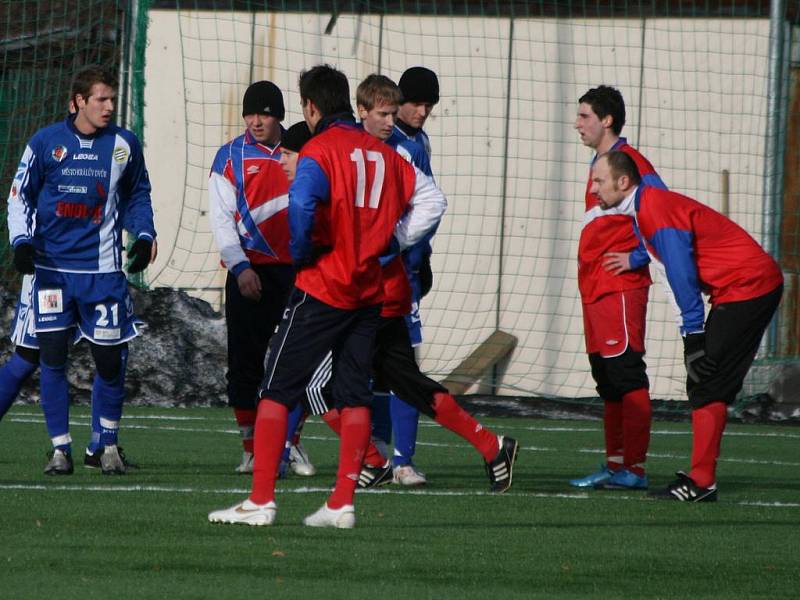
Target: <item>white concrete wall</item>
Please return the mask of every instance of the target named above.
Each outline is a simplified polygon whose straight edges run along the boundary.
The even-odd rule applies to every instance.
[[[406,67],[422,63],[440,74],[441,99],[426,127],[432,139],[434,171],[451,204],[434,243],[435,289],[423,304],[426,338],[422,367],[443,378],[497,326],[519,337],[519,345],[504,370],[504,393],[591,397],[595,393],[583,347],[581,314],[575,274],[577,246],[590,151],[581,145],[572,127],[579,95],[602,82],[620,87],[629,108],[624,134],[652,161],[670,187],[719,208],[722,169],[731,171],[730,215],[759,238],[765,121],[768,23],[762,20],[642,20],[522,19],[514,21],[507,174],[503,181],[510,23],[508,19],[385,17],[381,41],[379,17],[340,15],[330,36],[322,34],[330,16],[294,14],[248,14],[152,11],[148,39],[145,132],[146,155],[153,182],[161,255],[151,274],[153,284],[196,289],[218,288],[224,279],[208,227],[206,184],[209,167],[219,145],[241,132],[240,98],[250,80],[271,79],[285,91],[288,125],[302,119],[296,85],[299,71],[324,61],[349,74],[353,93],[360,79],[378,69],[397,80]],[[649,372],[655,397],[682,398],[684,377],[674,317],[654,285],[648,324]],[[219,291],[194,292],[213,302],[219,302]],[[498,312],[497,287],[502,290]]]

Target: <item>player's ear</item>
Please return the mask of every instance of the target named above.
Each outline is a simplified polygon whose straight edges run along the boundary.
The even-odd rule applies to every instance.
[[[610,115],[606,115],[602,120],[601,118],[601,124],[602,124],[604,128],[609,129],[612,127],[613,123],[613,116],[609,114]]]

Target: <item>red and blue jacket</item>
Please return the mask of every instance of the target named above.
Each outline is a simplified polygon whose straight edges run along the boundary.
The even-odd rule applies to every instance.
[[[599,198],[591,192],[591,168],[585,192],[585,211],[579,243],[578,260],[578,281],[583,303],[591,303],[608,293],[647,287],[652,283],[648,268],[649,258],[637,235],[635,221],[629,216],[610,213],[600,207]],[[625,138],[620,138],[611,150],[620,150],[627,154],[634,160],[645,183],[654,187],[666,189],[665,185],[649,161],[636,150],[628,144]],[[609,252],[630,252],[631,270],[616,275],[606,271],[603,265],[603,257]],[[592,167],[598,157],[594,156]]]
[[[430,179],[404,160],[395,150],[366,132],[349,119],[339,119],[325,125],[301,150],[296,175],[289,192],[289,222],[291,234],[290,250],[295,263],[302,266],[297,275],[295,285],[317,299],[335,307],[350,310],[382,302],[384,298],[382,271],[379,257],[385,254],[392,238],[396,238],[401,249],[411,246],[438,223],[446,206],[446,199]],[[325,240],[329,247],[319,255],[319,240]]]
[[[704,307],[702,294],[708,294],[711,305],[749,300],[762,296],[776,289],[784,280],[778,265],[747,232],[733,221],[698,201],[674,192],[641,185],[613,209],[636,218],[640,234],[651,256],[663,266],[668,287],[667,292],[680,316],[680,330],[682,335],[704,331]]]
[[[279,164],[280,145],[270,146],[257,142],[247,131],[219,148],[213,163],[209,179],[209,202],[212,230],[223,263],[235,277],[251,265],[290,264],[288,214],[288,181]]]

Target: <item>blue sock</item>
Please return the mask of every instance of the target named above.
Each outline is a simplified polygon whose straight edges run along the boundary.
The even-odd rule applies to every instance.
[[[125,396],[124,383],[128,352],[126,348],[121,354],[120,373],[112,380],[107,380],[99,375],[95,377],[93,388],[93,403],[97,401],[99,408],[100,442],[102,446],[117,445],[119,422],[121,418]]]
[[[298,403],[296,407],[288,414],[287,431],[287,435],[285,443],[285,448],[281,459],[281,463],[285,463],[288,465],[290,449],[295,434],[303,414],[303,408],[301,403]]]
[[[392,424],[389,405],[389,394],[373,394],[372,417],[372,437],[383,442],[387,447],[391,443],[392,435]]]
[[[98,399],[98,387],[100,384],[100,379],[99,374],[95,374],[92,391],[91,406],[91,435],[89,444],[87,446],[87,452],[93,454],[100,450],[101,446],[100,407],[100,402]]]
[[[45,419],[48,432],[54,447],[71,454],[71,438],[69,432],[69,389],[66,374],[66,364],[59,367],[51,367],[40,362],[41,404]]]
[[[17,397],[23,384],[30,376],[39,365],[27,361],[17,354],[14,353],[5,365],[0,370],[0,421],[3,418]]]
[[[93,399],[99,406],[100,446],[117,445],[119,423],[122,413],[122,407],[125,396],[123,378],[119,376],[113,380],[107,381],[98,376],[95,381],[93,389],[97,393]]]
[[[395,440],[392,460],[393,466],[402,466],[412,464],[415,450],[419,417],[419,411],[415,408],[401,400],[392,393],[389,400],[391,419]]]

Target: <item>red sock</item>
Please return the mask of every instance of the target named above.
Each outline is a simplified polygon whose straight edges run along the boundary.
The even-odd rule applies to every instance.
[[[257,413],[255,409],[248,409],[234,408],[234,416],[240,431],[244,451],[253,453],[253,445],[254,429]]]
[[[693,443],[691,461],[691,469],[689,475],[697,486],[708,488],[716,482],[716,465],[720,450],[721,439],[725,428],[727,417],[727,407],[724,402],[716,401],[701,407],[692,411]]]
[[[322,420],[339,436],[341,435],[341,417],[340,413],[338,409],[332,409],[321,416]]]
[[[604,401],[604,426],[606,457],[608,467],[613,470],[617,470],[623,467],[623,402],[619,401]]]
[[[347,505],[352,505],[359,475],[369,441],[371,426],[371,410],[367,407],[348,407],[341,410],[341,431],[339,463],[335,487],[327,502],[328,508],[337,509]]]
[[[485,428],[473,417],[457,404],[455,400],[449,393],[437,392],[434,396],[434,402],[432,407],[435,412],[434,420],[447,429],[455,433],[473,445],[483,457],[486,462],[492,461],[499,452],[498,437],[490,430]]]
[[[625,468],[640,476],[645,474],[644,464],[646,460],[647,452],[649,446],[652,412],[652,408],[648,389],[642,388],[624,394],[622,403],[623,411],[622,421],[623,425],[623,461]]]
[[[385,464],[387,459],[383,456],[372,442],[369,443],[364,459],[363,464],[375,467],[381,467]],[[321,415],[323,420],[337,435],[341,436],[341,417],[340,413],[337,409],[333,409]]]
[[[263,504],[274,500],[274,492],[278,471],[279,462],[284,449],[287,431],[288,411],[287,407],[267,398],[262,398],[259,404],[255,427],[255,446],[252,488],[249,500],[257,504]]]

